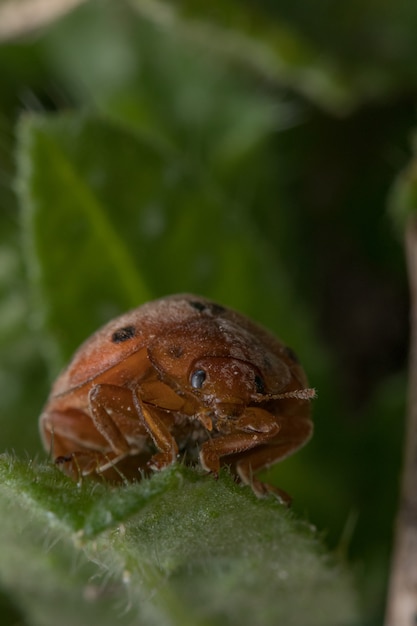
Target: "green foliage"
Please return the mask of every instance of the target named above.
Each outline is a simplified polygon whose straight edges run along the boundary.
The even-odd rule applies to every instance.
[[[3,455],[0,461],[0,500],[2,508],[10,513],[0,521],[2,558],[0,576],[4,586],[13,590],[16,601],[23,601],[31,624],[75,623],[86,624],[99,620],[103,624],[125,623],[210,625],[253,624],[271,625],[278,623],[328,626],[354,624],[357,617],[354,599],[345,573],[325,556],[312,528],[294,519],[290,512],[272,499],[258,501],[249,489],[236,485],[226,472],[218,481],[180,466],[162,472],[148,480],[114,489],[107,484],[86,482],[77,486],[51,466],[24,463]]]
[[[168,293],[186,291],[209,294],[221,300],[231,299],[239,309],[256,312],[263,309],[265,322],[273,326],[286,326],[289,336],[294,323],[295,305],[289,301],[290,290],[284,270],[264,239],[255,230],[255,225],[242,206],[233,204],[208,175],[203,176],[199,170],[158,148],[141,138],[99,117],[74,114],[58,120],[33,117],[23,119],[20,130],[19,174],[18,183],[24,211],[24,222],[30,270],[45,310],[42,323],[55,334],[66,361],[82,339],[109,318],[148,299]],[[299,334],[302,323],[300,319],[293,332]],[[65,318],[71,322],[67,329],[63,324]],[[68,190],[62,198],[62,188]]]
[[[323,532],[327,544],[353,562],[363,609],[361,623],[380,624],[397,490],[404,408],[407,298],[401,246],[384,211],[389,198],[398,232],[415,204],[415,163],[409,160],[408,138],[415,119],[416,48],[416,9],[406,2],[307,3],[303,1],[222,2],[90,1],[33,37],[0,47],[0,408],[2,448],[17,451],[0,461],[1,540],[0,608],[13,624],[135,623],[148,624],[352,624],[358,615],[350,578],[326,556],[314,531],[298,519],[309,518]],[[314,402],[315,438],[299,454],[268,471],[268,479],[294,495],[294,515],[270,501],[256,501],[249,490],[234,486],[226,472],[218,481],[179,466],[142,483],[113,488],[100,483],[74,485],[48,464],[28,460],[41,453],[36,421],[52,380],[80,342],[106,320],[153,297],[181,291],[197,292],[237,308],[269,327],[295,349],[319,395]]]
[[[289,86],[338,115],[345,113],[362,101],[385,96],[407,88],[417,77],[413,61],[417,54],[414,34],[417,22],[417,10],[408,1],[375,3],[370,0],[366,2],[338,3],[320,0],[312,8],[307,6],[304,0],[276,2],[268,0],[255,3],[226,0],[219,5],[201,1],[149,0],[130,0],[131,5],[140,13],[164,28],[168,27],[193,41],[197,41],[230,61],[240,64],[279,84]]]

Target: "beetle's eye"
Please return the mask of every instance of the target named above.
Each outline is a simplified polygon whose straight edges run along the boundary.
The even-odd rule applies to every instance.
[[[200,370],[195,370],[191,376],[190,383],[191,381],[191,386],[196,389],[198,389],[202,388],[202,386],[206,378],[206,373],[204,370],[198,369]]]
[[[256,375],[254,380],[255,384],[256,392],[259,394],[264,394],[265,392],[265,384],[262,378],[258,375]]]

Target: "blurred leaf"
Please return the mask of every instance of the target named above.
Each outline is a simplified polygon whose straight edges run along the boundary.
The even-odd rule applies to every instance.
[[[412,33],[417,21],[417,11],[407,11],[407,4],[385,2],[382,11],[380,5],[374,7],[372,1],[356,6],[350,2],[344,8],[324,0],[308,12],[303,2],[273,4],[268,0],[259,3],[227,1],[216,7],[203,2],[178,2],[166,0],[130,0],[130,4],[142,15],[152,20],[161,27],[173,31],[239,65],[260,75],[267,81],[272,81],[291,88],[336,114],[345,114],[361,102],[402,89],[404,84],[417,79],[408,57],[416,59],[417,51]],[[347,28],[341,50],[339,32]],[[375,29],[374,20],[378,21],[379,35],[369,36]],[[405,12],[410,20],[408,24],[403,20]],[[359,57],[357,49],[365,51]],[[398,47],[402,35],[404,39]]]
[[[0,244],[0,410],[1,448],[33,453],[39,449],[39,439],[37,423],[37,415],[46,394],[47,376],[45,364],[41,357],[39,337],[33,333],[30,327],[31,308],[23,273],[23,265],[20,252],[16,246],[13,222],[9,218],[5,211],[0,218],[2,240]]]
[[[44,322],[57,338],[62,353],[68,357],[79,341],[106,319],[144,301],[150,292],[154,297],[174,292],[189,291],[209,295],[249,313],[273,328],[287,328],[288,336],[297,335],[301,344],[302,313],[296,314],[288,278],[266,242],[261,238],[243,206],[233,204],[209,176],[204,176],[181,159],[104,120],[75,115],[59,119],[27,118],[21,126],[19,150],[19,189],[25,211],[26,240],[32,277],[42,294],[40,306],[46,309]]]
[[[57,75],[64,76],[78,96],[91,107],[96,107],[118,123],[171,149],[179,149],[202,168],[214,168],[218,171],[225,167],[236,166],[245,155],[265,138],[269,132],[294,123],[297,113],[292,105],[275,96],[271,97],[252,80],[236,73],[206,50],[192,46],[174,33],[167,33],[128,9],[127,3],[99,5],[91,3],[63,20],[47,33],[40,43],[52,61]],[[78,43],[76,54],[72,53],[75,35]]]
[[[9,514],[1,517],[1,551],[0,576],[5,586],[15,586],[14,598],[32,624],[87,624],[92,622],[101,624],[128,623],[139,620],[141,624],[242,625],[255,623],[264,626],[280,623],[297,626],[350,626],[358,622],[354,595],[345,572],[326,557],[313,531],[272,500],[258,501],[249,489],[237,486],[226,472],[217,482],[190,469],[177,466],[155,475],[151,480],[118,488],[87,482],[79,488],[52,467],[28,465],[4,456],[0,463],[0,501]]]
[[[34,281],[43,293],[42,302],[46,324],[60,335],[63,353],[68,357],[77,341],[81,339],[85,326],[91,325],[91,329],[115,313],[114,302],[120,303],[124,309],[132,307],[139,301],[147,299],[148,294],[142,278],[137,271],[132,258],[106,218],[104,208],[84,182],[81,172],[68,158],[54,139],[44,132],[42,123],[39,119],[36,125],[22,124],[20,137],[22,146],[20,165],[21,187],[21,199],[26,227],[26,240],[28,244],[29,265]],[[64,319],[71,321],[63,335],[62,328]],[[103,175],[99,168],[94,173],[97,178]],[[78,135],[80,130],[75,126],[71,130]],[[87,144],[82,147],[86,152],[92,147]],[[66,246],[62,246],[62,238],[66,241]],[[84,276],[86,280],[80,282],[80,276]]]

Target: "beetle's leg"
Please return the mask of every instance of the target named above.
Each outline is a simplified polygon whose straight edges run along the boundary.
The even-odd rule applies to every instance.
[[[142,401],[136,390],[133,390],[133,401],[136,411],[158,451],[157,453],[153,455],[147,465],[152,469],[159,470],[172,464],[176,460],[178,453],[178,447],[174,438],[156,410],[152,412]]]
[[[109,444],[112,450],[117,454],[123,453],[134,454],[134,449],[142,446],[146,432],[140,420],[133,399],[131,390],[127,388],[108,384],[98,384],[91,388],[88,397],[91,417],[97,430]]]
[[[110,478],[107,471],[113,468],[122,460],[127,456],[125,454],[117,455],[113,453],[100,453],[89,450],[77,450],[68,455],[55,457],[55,463],[69,476],[79,481],[84,477],[93,474],[100,474],[107,472],[105,477]],[[117,470],[116,478],[124,478],[124,476]]]
[[[97,384],[92,387],[88,395],[89,409],[89,416],[79,410],[69,410],[58,414],[55,418],[55,437],[57,441],[58,447],[54,444],[54,453],[63,458],[62,463],[69,463],[66,467],[69,473],[76,473],[75,470],[84,475],[104,472],[113,467],[126,457],[136,455],[143,451],[146,432],[138,417],[133,403],[131,390],[116,385],[102,384]],[[71,440],[72,433],[76,433],[76,440]],[[61,452],[60,448],[66,448],[69,453],[65,449]]]
[[[144,404],[135,389],[133,392],[133,400],[136,410],[140,417],[155,445],[158,450],[152,457],[148,463],[149,468],[159,470],[170,465],[176,460],[178,453],[178,447],[175,440],[164,422],[159,416],[156,411],[152,411]]]
[[[113,413],[124,414],[128,409],[132,402],[131,393],[128,389],[106,384],[97,384],[92,387],[88,395],[91,416],[95,426],[99,432],[110,445],[112,450],[117,454],[124,453],[129,454],[130,447],[121,429],[113,417]]]
[[[274,416],[270,413],[259,407],[249,407],[242,416],[232,422],[233,428],[232,432],[214,437],[203,444],[200,453],[200,461],[202,465],[206,470],[217,474],[220,468],[220,461],[221,457],[242,453],[267,441],[271,438],[277,435],[280,429],[280,425]]]
[[[98,471],[100,467],[114,458],[115,454],[111,452],[110,446],[98,431],[90,416],[78,409],[69,409],[60,411],[48,412],[43,415],[40,423],[42,436],[45,448],[50,450],[51,455],[67,474],[77,479],[81,477]],[[117,461],[112,460],[113,464]]]
[[[291,419],[282,419],[282,428],[278,436],[271,441],[267,442],[258,448],[248,451],[236,464],[236,470],[242,481],[251,486],[256,495],[262,497],[269,493],[273,493],[286,504],[290,503],[291,499],[286,492],[278,488],[262,482],[255,478],[255,474],[259,471],[267,468],[282,460],[294,452],[307,442],[312,434],[313,426],[311,421],[307,418],[302,418],[292,417]]]
[[[90,416],[86,413],[79,409],[65,409],[58,411],[48,411],[43,414],[40,421],[40,426],[41,434],[45,448],[50,450],[53,457],[60,456],[67,456],[77,448],[101,451],[107,447],[107,443],[98,432]]]

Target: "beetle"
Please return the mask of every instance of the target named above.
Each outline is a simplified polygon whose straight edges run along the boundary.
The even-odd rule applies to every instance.
[[[217,476],[221,465],[227,464],[242,482],[249,485],[258,497],[273,492],[283,501],[290,500],[285,492],[258,479],[255,474],[293,453],[309,440],[314,429],[310,415],[310,401],[315,391],[308,388],[305,374],[294,353],[268,331],[239,313],[199,296],[181,293],[149,302],[109,322],[81,345],[68,366],[56,380],[40,419],[40,431],[45,448],[51,450],[56,462],[69,474],[78,479],[89,474],[132,478],[167,467],[181,457],[191,464],[200,463],[203,469]]]

